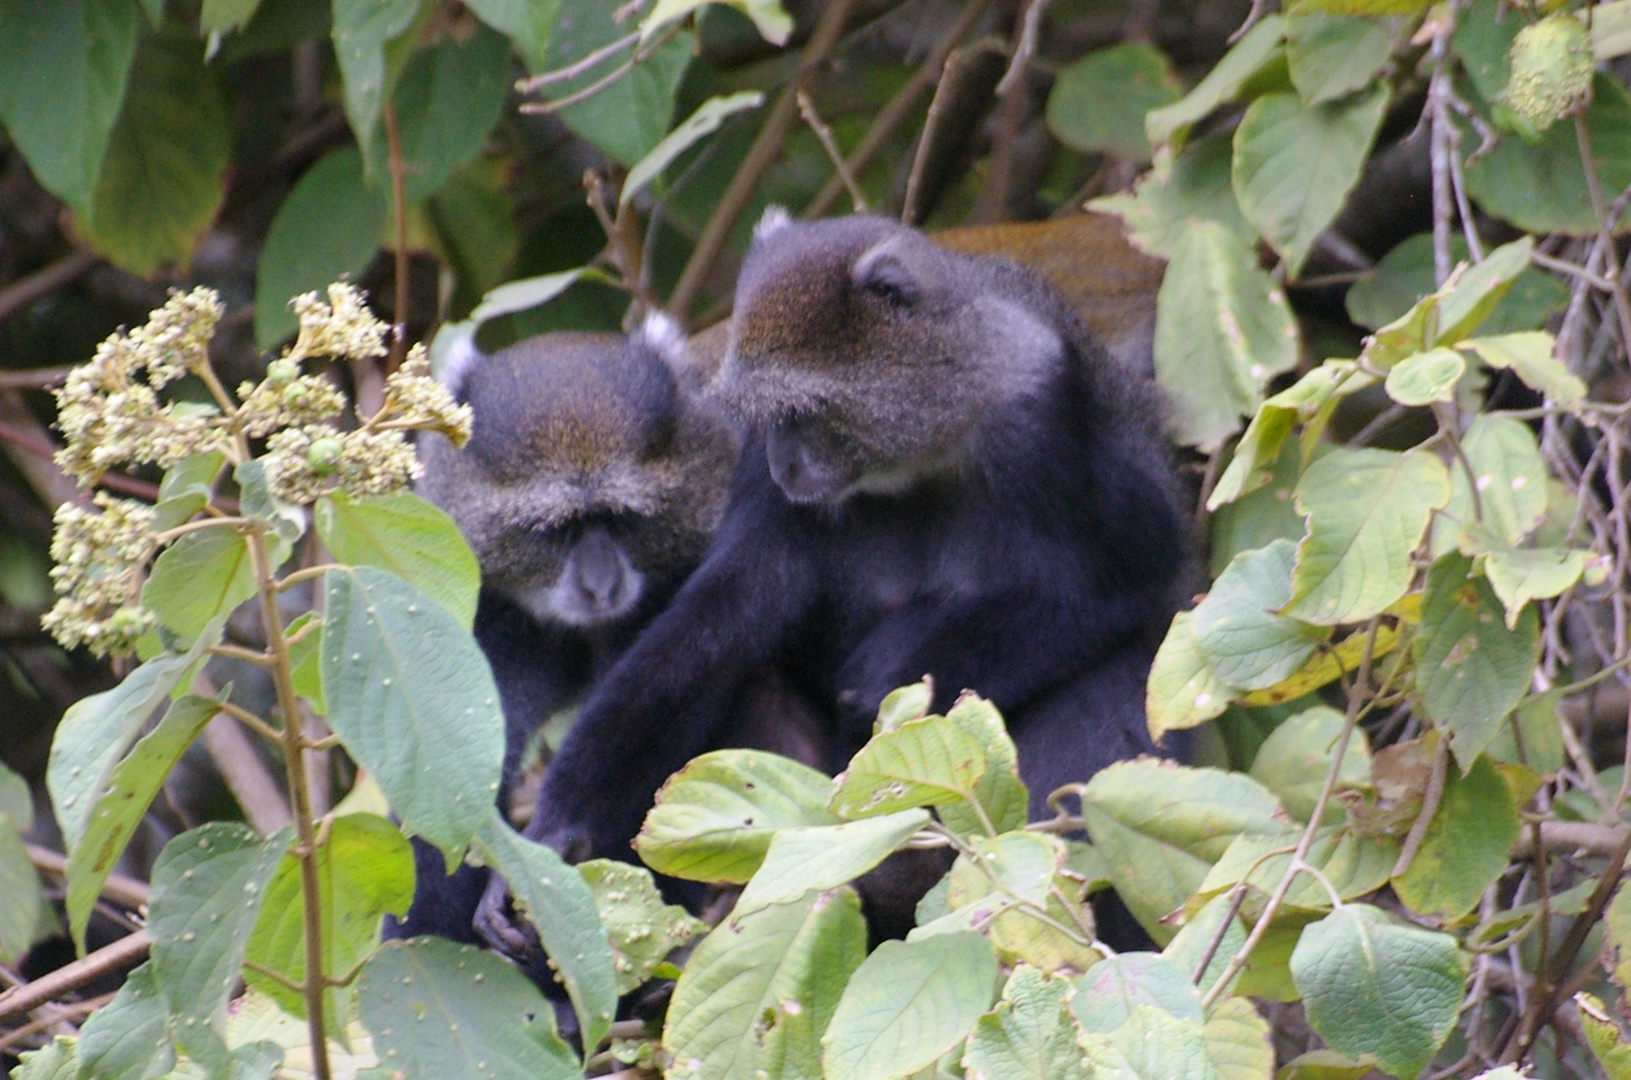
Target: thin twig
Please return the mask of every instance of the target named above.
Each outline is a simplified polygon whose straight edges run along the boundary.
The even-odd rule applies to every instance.
[[[49,1015],[42,1016],[0,1036],[0,1051],[6,1051],[34,1034],[51,1027],[75,1020],[89,1014],[108,1002],[115,996],[116,992],[109,992],[92,998],[51,1008]]]
[[[808,93],[799,89],[796,98],[801,116],[818,139],[833,165],[838,176],[848,191],[854,212],[865,214],[868,210],[867,201],[856,180],[846,165],[829,126],[822,121]]]
[[[567,66],[519,80],[515,84],[516,92],[523,94],[533,94],[543,87],[558,82],[570,80],[586,73],[607,59],[631,47],[638,42],[642,31],[636,30],[627,35],[591,52],[581,59]]]
[[[16,312],[76,279],[100,262],[100,257],[89,250],[78,249],[30,275],[24,277],[0,290],[0,320],[4,320]]]
[[[394,102],[386,100],[382,112],[388,147],[390,179],[393,199],[393,219],[395,244],[394,261],[395,273],[392,338],[389,354],[386,359],[386,373],[394,372],[400,365],[407,351],[407,320],[409,308],[409,259],[408,255],[405,192],[406,166]]]
[[[134,910],[140,910],[150,903],[150,888],[145,882],[113,872],[106,878],[100,891],[101,896],[115,903]],[[55,878],[66,879],[67,858],[59,853],[32,843],[26,843],[25,848],[31,862],[38,870]]]
[[[1447,783],[1450,754],[1448,737],[1442,737],[1438,741],[1431,766],[1427,789],[1424,795],[1422,805],[1401,847],[1399,856],[1390,875],[1390,879],[1396,879],[1404,874],[1409,868],[1426,835],[1439,806]]]
[[[148,951],[152,943],[146,930],[139,930],[33,981],[14,988],[0,995],[0,1020],[32,1010],[94,980],[137,963]]]
[[[71,365],[15,371],[0,371],[0,389],[22,389],[50,387],[64,380],[71,369]]]
[[[1603,254],[1607,264],[1611,295],[1619,322],[1622,339],[1631,340],[1631,299],[1622,281],[1621,265],[1613,232],[1614,220],[1609,218],[1588,127],[1582,110],[1575,114],[1574,121],[1578,147],[1593,210],[1598,222]]]

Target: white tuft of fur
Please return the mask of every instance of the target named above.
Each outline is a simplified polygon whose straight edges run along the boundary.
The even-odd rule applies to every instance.
[[[447,351],[438,378],[455,398],[460,395],[464,383],[472,370],[486,359],[475,344],[473,330],[456,334]]]
[[[680,365],[684,362],[687,344],[686,336],[678,323],[664,312],[654,311],[647,315],[634,334],[636,341],[644,344],[659,354],[670,365]]]
[[[767,207],[758,223],[754,226],[753,235],[755,240],[763,239],[792,224],[792,219],[787,210],[779,205],[772,205]]]

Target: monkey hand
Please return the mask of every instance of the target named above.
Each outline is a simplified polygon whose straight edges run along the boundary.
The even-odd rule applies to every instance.
[[[498,951],[518,961],[524,961],[539,953],[540,947],[536,932],[524,918],[513,909],[510,888],[506,879],[494,873],[478,905],[472,922],[477,933]]]

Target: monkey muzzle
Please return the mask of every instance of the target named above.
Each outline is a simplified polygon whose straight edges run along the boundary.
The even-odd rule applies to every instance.
[[[836,462],[831,455],[823,452],[821,433],[812,421],[800,417],[774,422],[766,431],[765,442],[768,464],[773,479],[790,501],[801,504],[830,503],[839,501],[855,479],[854,470]]]
[[[557,581],[548,591],[547,602],[551,613],[562,622],[576,626],[592,626],[611,622],[628,614],[639,602],[643,588],[643,576],[633,565],[622,546],[606,528],[596,525],[584,530],[568,553]]]

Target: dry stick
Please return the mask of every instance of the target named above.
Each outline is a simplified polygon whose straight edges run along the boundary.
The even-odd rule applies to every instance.
[[[1574,121],[1579,152],[1594,213],[1597,217],[1603,252],[1609,272],[1607,276],[1612,286],[1610,290],[1623,337],[1631,340],[1631,300],[1623,284],[1621,265],[1612,231],[1613,223],[1609,218],[1588,129],[1582,111],[1575,114]]]
[[[101,258],[88,250],[78,249],[30,275],[15,282],[0,290],[0,321],[42,297],[71,282],[96,265]]]
[[[0,371],[0,389],[17,389],[46,388],[63,381],[72,369],[68,366],[13,371]]]
[[[1400,853],[1390,874],[1390,880],[1399,878],[1408,870],[1427,833],[1441,801],[1446,787],[1450,754],[1448,738],[1440,738],[1431,765],[1427,789],[1420,809],[1401,847]]]
[[[150,903],[150,888],[145,882],[119,874],[109,874],[101,887],[100,895],[105,898],[128,908],[139,909]],[[54,877],[66,879],[67,859],[62,854],[34,844],[24,844],[31,862],[39,870]]]
[[[575,78],[587,72],[612,56],[634,45],[640,39],[641,31],[637,30],[592,52],[570,65],[517,81],[514,87],[518,93],[527,94],[534,93],[546,85]]]
[[[921,215],[921,187],[933,141],[933,135],[946,111],[946,101],[956,84],[960,68],[966,60],[984,51],[980,46],[968,50],[956,49],[947,57],[920,133],[902,204],[901,221],[909,225],[915,225]]]
[[[991,0],[970,0],[905,86],[886,104],[845,162],[845,166],[852,176],[858,176],[900,127],[924,93],[936,85],[951,52],[972,30],[985,13]],[[806,208],[802,216],[810,220],[823,216],[845,191],[843,175],[836,175],[828,181]]]
[[[796,114],[796,92],[808,87],[845,30],[855,0],[830,0],[824,9],[789,84],[783,90],[703,230],[671,296],[667,310],[683,325],[730,233],[751,198],[760,179],[780,155]]]
[[[152,943],[147,931],[139,930],[120,939],[38,979],[16,987],[0,995],[0,1020],[29,1011],[98,978],[136,963],[147,953]]]
[[[41,1030],[79,1018],[94,1011],[110,1001],[117,992],[108,992],[100,996],[53,1008],[48,1016],[43,1016],[6,1033],[0,1037],[0,1051],[6,1050]]]
[[[405,163],[396,112],[392,102],[387,101],[382,109],[388,147],[390,177],[393,199],[393,216],[395,241],[393,337],[386,363],[386,373],[393,372],[400,366],[407,350],[407,320],[409,300],[409,264],[407,246],[405,191]],[[371,415],[378,410],[376,406],[365,409]]]
[[[1453,265],[1451,243],[1451,222],[1454,206],[1449,159],[1453,153],[1448,132],[1450,125],[1448,99],[1450,89],[1448,63],[1448,43],[1452,23],[1441,28],[1435,33],[1430,50],[1434,64],[1428,92],[1430,162],[1432,178],[1432,209],[1435,282],[1441,286],[1448,277]]]
[[[795,94],[801,116],[816,136],[833,164],[839,178],[849,193],[853,209],[857,213],[866,213],[868,209],[867,202],[856,180],[846,165],[829,126],[822,121],[808,93],[802,90]]]

